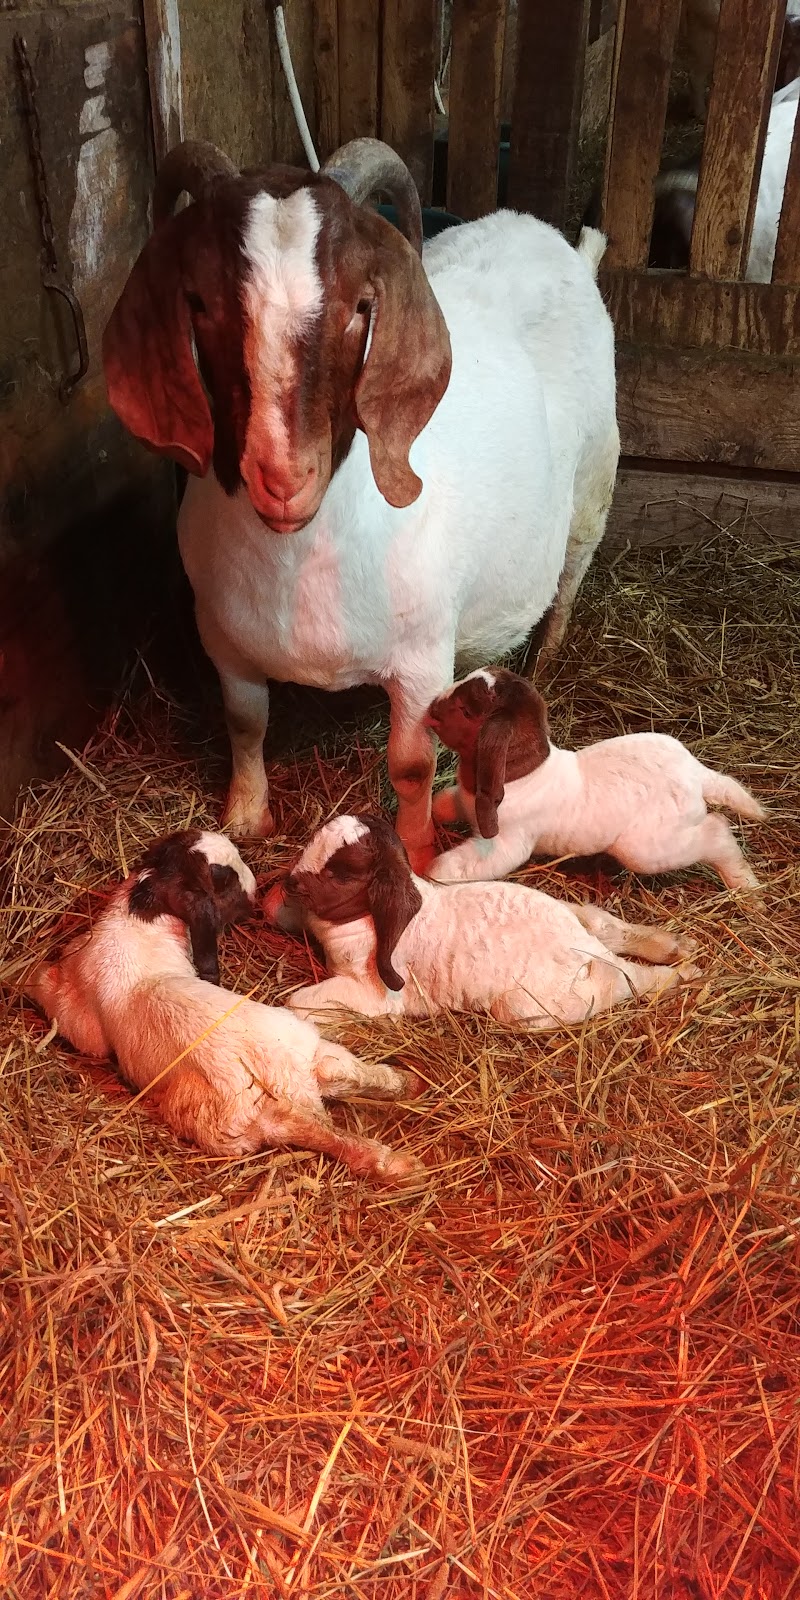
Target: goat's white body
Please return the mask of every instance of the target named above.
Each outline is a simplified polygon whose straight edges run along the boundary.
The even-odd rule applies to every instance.
[[[80,939],[57,964],[39,969],[27,989],[76,1048],[92,1056],[114,1056],[125,1078],[140,1090],[154,1085],[154,1102],[172,1127],[213,1155],[242,1156],[273,1143],[297,1143],[339,1154],[356,1168],[389,1179],[406,1177],[415,1164],[372,1142],[335,1134],[322,1103],[322,1096],[345,1097],[353,1092],[400,1094],[407,1080],[390,1068],[365,1066],[339,1045],[324,1041],[314,1026],[285,1009],[266,1006],[198,978],[192,965],[186,924],[168,915],[145,922],[127,909],[131,880],[115,891],[88,941]]]
[[[750,282],[771,282],[780,215],[782,207],[791,145],[798,108],[798,92],[800,85],[796,79],[776,96],[771,107],[758,190],[746,276]]]
[[[429,874],[436,881],[447,883],[500,878],[535,854],[547,857],[610,854],[635,871],[655,874],[710,860],[731,887],[753,886],[756,882],[723,818],[707,815],[707,800],[756,819],[764,813],[756,801],[735,781],[704,766],[676,739],[660,733],[642,733],[611,738],[574,753],[551,746],[549,757],[531,773],[507,783],[497,811],[499,832],[494,839],[481,839],[475,819],[475,798],[459,785],[452,796],[451,819],[459,817],[471,827],[474,837],[436,859]],[[449,804],[446,800],[433,807],[442,821]]]
[[[639,965],[612,952],[627,948],[637,953],[649,944],[662,961],[688,955],[692,946],[660,931],[626,925],[594,907],[567,905],[519,884],[479,883],[438,886],[413,878],[423,903],[401,936],[392,956],[392,965],[405,984],[401,991],[388,991],[377,973],[375,925],[369,916],[338,927],[309,917],[309,926],[324,947],[329,979],[295,993],[288,1002],[296,1011],[322,1022],[327,1009],[340,1006],[370,1014],[425,1016],[444,1010],[489,1013],[501,1022],[523,1021],[533,1029],[548,1029],[563,1024],[576,1024],[636,995],[664,990],[695,969]]]
[[[234,746],[233,826],[255,825],[266,796],[253,756],[238,781],[234,722],[245,719],[265,678],[337,690],[367,682],[386,686],[405,746],[389,768],[425,763],[429,742],[420,725],[427,703],[452,680],[455,659],[474,665],[519,645],[558,594],[553,637],[562,634],[574,594],[602,531],[613,485],[618,449],[615,409],[613,333],[591,270],[592,240],[583,259],[556,231],[528,217],[502,213],[442,235],[425,249],[424,263],[449,329],[453,353],[452,378],[443,399],[411,450],[410,462],[424,484],[417,502],[402,510],[387,505],[373,481],[366,438],[359,432],[308,527],[296,534],[278,535],[264,528],[244,491],[228,499],[214,477],[190,481],[178,520],[181,555],[194,591],[200,635],[222,678]],[[429,829],[429,782],[424,819],[409,815],[405,832],[413,847]]]

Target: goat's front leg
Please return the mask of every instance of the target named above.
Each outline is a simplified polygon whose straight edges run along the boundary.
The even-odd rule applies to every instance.
[[[423,722],[430,702],[447,687],[453,675],[446,665],[432,681],[416,681],[412,692],[407,684],[396,681],[387,685],[391,703],[390,729],[387,752],[389,777],[398,799],[396,829],[407,851],[412,870],[420,875],[426,871],[435,855],[435,839],[431,808],[432,788],[436,765],[436,738]]]
[[[256,674],[246,675],[243,670],[235,671],[219,669],[226,721],[232,752],[232,777],[221,825],[236,835],[267,837],[275,830],[269,805],[267,780],[263,752],[269,712],[269,689],[265,680]]]
[[[449,884],[477,881],[491,881],[501,879],[528,860],[530,853],[528,840],[515,833],[488,839],[476,836],[439,855],[430,866],[427,875],[432,881]]]

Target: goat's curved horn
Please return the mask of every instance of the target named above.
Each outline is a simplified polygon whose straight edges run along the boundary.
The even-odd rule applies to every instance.
[[[422,247],[422,219],[419,195],[410,172],[400,157],[384,142],[370,138],[358,138],[339,148],[324,164],[322,172],[337,182],[355,203],[360,204],[379,194],[385,195],[397,208],[400,229],[419,255]]]
[[[214,179],[238,176],[238,170],[230,159],[212,143],[204,141],[185,141],[172,149],[165,158],[158,172],[153,196],[153,218],[156,226],[170,216],[181,193],[185,191],[194,199],[199,199]]]

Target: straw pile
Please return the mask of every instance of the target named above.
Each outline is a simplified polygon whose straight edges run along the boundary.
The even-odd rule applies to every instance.
[[[599,865],[522,873],[557,894],[597,896],[632,919],[664,918],[701,938],[703,980],[691,988],[542,1041],[466,1017],[403,1026],[347,1025],[352,1048],[413,1065],[431,1087],[409,1107],[354,1106],[335,1113],[424,1159],[430,1188],[409,1199],[374,1190],[324,1161],[295,1151],[226,1165],[181,1146],[105,1070],[79,1060],[9,988],[2,1037],[2,1394],[0,1591],[10,1597],[345,1597],[349,1600],[512,1600],[644,1596],[782,1600],[799,1589],[800,1202],[797,1157],[800,1014],[796,731],[800,723],[797,623],[800,567],[786,552],[749,551],[722,540],[704,550],[605,557],[585,588],[569,644],[548,688],[556,737],[566,743],[655,724],[685,738],[706,760],[735,772],[772,806],[769,822],[748,829],[747,849],[768,885],[760,902],[738,902],[700,871],[649,884]],[[66,776],[24,797],[7,862],[5,983],[14,984],[34,955],[97,908],[96,893],[163,829],[215,819],[224,776],[224,743],[153,687],[140,668],[124,701]],[[286,832],[251,856],[266,881],[287,863],[319,819],[338,807],[386,801],[383,709],[286,691],[270,741],[276,811]],[[272,1000],[310,977],[315,954],[255,925],[227,938],[227,980]]]

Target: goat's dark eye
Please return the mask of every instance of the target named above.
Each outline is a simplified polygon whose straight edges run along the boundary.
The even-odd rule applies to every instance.
[[[372,307],[372,300],[365,298],[363,298],[358,301],[356,308],[357,314],[364,316],[370,314]]]
[[[191,311],[195,313],[205,313],[206,307],[202,297],[194,291],[190,290],[186,292],[186,300]]]

